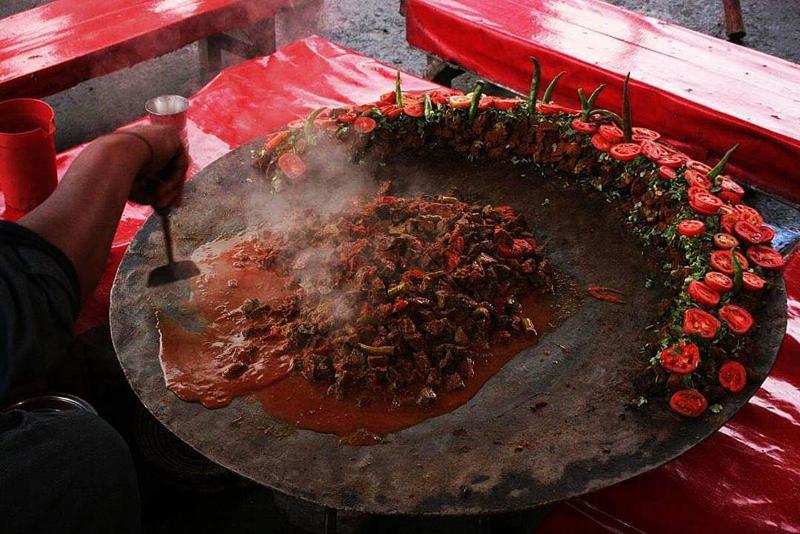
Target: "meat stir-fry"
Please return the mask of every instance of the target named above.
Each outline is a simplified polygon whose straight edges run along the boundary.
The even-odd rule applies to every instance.
[[[531,319],[523,315],[520,299],[535,290],[552,291],[551,266],[540,254],[523,218],[508,206],[470,205],[452,197],[404,198],[384,195],[369,203],[361,203],[346,212],[324,220],[311,211],[294,214],[302,224],[277,240],[279,245],[260,248],[253,264],[287,275],[290,295],[275,309],[253,298],[243,303],[243,343],[236,343],[240,363],[226,369],[227,378],[237,378],[265,350],[279,338],[285,340],[281,352],[290,358],[290,370],[313,382],[330,385],[329,394],[363,403],[377,397],[396,403],[432,404],[442,392],[460,389],[474,374],[474,364],[490,356],[493,345],[509,343],[514,337],[537,335]]]

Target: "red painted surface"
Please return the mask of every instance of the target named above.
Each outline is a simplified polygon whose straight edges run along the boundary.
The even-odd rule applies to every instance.
[[[543,65],[543,76],[548,82],[557,71],[567,70],[556,94],[556,101],[576,105],[578,85],[589,91],[602,82],[609,85],[597,105],[619,110],[622,78],[631,70],[633,80],[631,93],[635,124],[660,130],[669,137],[708,148],[713,162],[736,142],[742,145],[733,163],[748,182],[800,202],[800,180],[786,169],[792,169],[800,156],[800,66],[786,61],[593,0],[407,0],[407,38],[412,45],[473,71],[501,85],[523,92],[528,91],[532,69],[529,57],[535,54]]]
[[[800,381],[800,253],[794,253],[784,273],[789,295],[789,325],[776,367],[755,398],[718,433],[670,464],[611,488],[559,505],[545,522],[541,532],[647,532],[651,533],[700,532],[708,533],[800,531]],[[394,70],[371,59],[351,53],[320,38],[310,38],[286,47],[270,57],[252,60],[228,69],[193,98],[189,116],[189,140],[194,172],[244,142],[320,106],[370,101],[393,87]],[[109,289],[117,266],[128,243],[148,215],[149,209],[129,205],[119,228],[104,280],[81,318],[80,330],[107,321]],[[433,88],[431,83],[409,76],[402,78],[405,89]],[[62,173],[82,147],[60,154],[58,164]]]
[[[66,89],[78,83],[166,53],[208,36],[273,16],[279,8],[292,5],[293,0],[114,0],[92,1],[57,0],[0,20],[0,100],[17,96],[41,97]]]

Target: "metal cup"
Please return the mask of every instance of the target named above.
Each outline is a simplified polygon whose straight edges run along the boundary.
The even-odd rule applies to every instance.
[[[173,126],[180,132],[182,139],[186,140],[186,128],[187,112],[190,104],[189,100],[179,95],[161,95],[147,101],[145,105],[145,109],[149,116],[150,122],[154,124],[164,124]]]

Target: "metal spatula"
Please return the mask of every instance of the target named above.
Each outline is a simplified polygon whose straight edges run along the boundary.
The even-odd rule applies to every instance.
[[[151,270],[148,276],[147,287],[153,287],[160,286],[174,282],[191,278],[200,274],[199,269],[193,261],[185,260],[176,262],[174,258],[169,216],[170,212],[169,208],[155,210],[160,217],[162,222],[164,239],[168,263]]]

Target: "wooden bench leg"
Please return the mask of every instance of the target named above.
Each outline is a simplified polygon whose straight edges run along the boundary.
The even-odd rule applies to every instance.
[[[454,67],[442,60],[432,56],[427,56],[427,66],[424,73],[425,78],[447,87],[451,87],[453,79],[464,73],[464,71]]]
[[[217,35],[213,35],[199,41],[199,57],[201,66],[207,71],[211,71],[215,72],[220,70],[222,61],[222,47]]]
[[[244,30],[245,35],[252,45],[252,53],[251,57],[267,55],[271,54],[276,51],[276,26],[275,17],[259,21]]]

